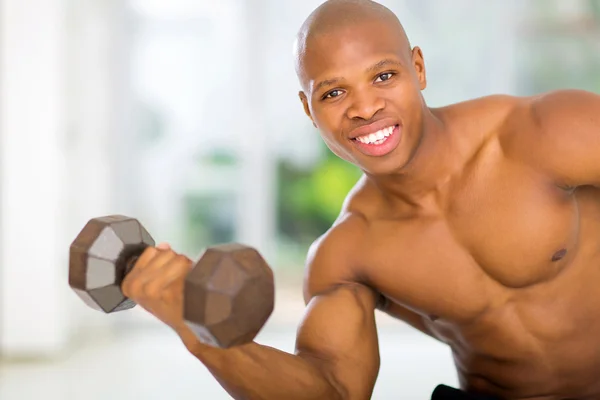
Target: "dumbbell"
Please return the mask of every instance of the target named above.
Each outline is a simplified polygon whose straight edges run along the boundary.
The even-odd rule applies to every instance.
[[[206,248],[185,279],[183,319],[200,341],[215,347],[226,348],[251,342],[266,323],[274,308],[274,272],[256,249],[237,243],[218,245]],[[70,245],[69,264],[69,285],[88,306],[108,314],[133,308],[136,304],[122,293],[121,284],[128,273],[133,269],[136,261],[148,246],[155,246],[155,241],[137,219],[119,215],[113,215],[91,219]]]

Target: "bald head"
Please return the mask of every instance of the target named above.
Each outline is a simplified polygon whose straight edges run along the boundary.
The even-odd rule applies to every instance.
[[[310,14],[299,31],[295,45],[296,69],[302,90],[298,94],[306,114],[319,131],[329,149],[339,157],[372,173],[395,170],[398,160],[405,164],[409,161],[421,142],[423,119],[427,109],[422,93],[427,86],[424,60],[419,46],[412,48],[403,27],[394,13],[382,5],[370,0],[328,0]],[[364,135],[366,129],[380,129],[384,126],[391,127],[401,127],[403,145],[398,147],[400,134],[395,136],[395,142],[385,138],[390,148],[397,146],[401,158],[391,157],[383,162],[374,148],[361,146],[357,136]]]
[[[387,24],[406,48],[406,52],[410,54],[410,44],[405,31],[396,15],[390,10],[384,6],[371,0],[328,0],[310,14],[301,27],[297,35],[294,47],[294,52],[296,71],[300,79],[303,62],[308,48],[319,39],[337,32],[367,23]]]

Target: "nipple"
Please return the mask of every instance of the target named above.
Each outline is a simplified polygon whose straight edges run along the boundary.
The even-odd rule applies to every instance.
[[[562,249],[554,254],[552,258],[552,262],[556,262],[562,259],[566,256],[567,252],[567,250],[566,249]]]

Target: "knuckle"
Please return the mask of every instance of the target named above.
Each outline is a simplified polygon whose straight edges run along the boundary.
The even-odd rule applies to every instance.
[[[174,254],[175,252],[170,247],[168,248],[160,248],[156,250],[162,254]]]
[[[176,253],[170,250],[161,250],[160,254],[155,258],[155,261],[160,264],[165,265],[169,263],[176,257]]]
[[[161,293],[162,283],[160,279],[156,279],[146,283],[144,286],[144,293],[147,299],[154,299],[160,296]]]
[[[178,254],[175,260],[179,266],[180,265],[182,267],[186,267],[190,265],[192,262],[188,257],[182,254]]]
[[[155,248],[150,246],[144,250],[140,256],[140,258],[146,259],[150,259],[154,257],[158,252],[159,251]]]
[[[144,274],[142,274],[138,273],[130,273],[125,279],[121,285],[121,290],[125,296],[131,299],[139,299],[144,297],[145,289],[145,281]]]
[[[187,257],[185,255],[181,254],[176,254],[175,259],[178,263],[182,263],[187,261]]]
[[[128,276],[123,282],[121,286],[121,289],[124,295],[129,298],[132,299],[139,297],[140,292],[140,288],[139,281],[134,278],[135,277],[130,277]]]

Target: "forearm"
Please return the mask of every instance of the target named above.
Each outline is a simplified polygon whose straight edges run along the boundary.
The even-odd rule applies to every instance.
[[[196,341],[187,341],[186,346],[191,353],[203,363],[226,391],[236,400],[269,400],[273,399],[306,400],[318,399],[343,400],[342,396],[328,380],[323,372],[314,364],[303,358],[266,346],[253,343],[225,350],[213,348],[202,344]]]

